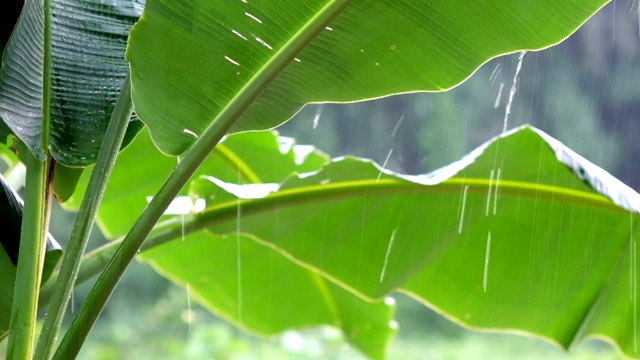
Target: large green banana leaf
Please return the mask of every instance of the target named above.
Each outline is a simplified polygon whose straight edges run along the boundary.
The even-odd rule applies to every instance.
[[[346,102],[416,91],[442,91],[451,88],[464,80],[483,63],[498,55],[524,49],[542,49],[563,40],[608,1],[604,0],[504,0],[482,1],[421,0],[409,1],[388,0],[372,1],[361,0],[233,1],[194,0],[190,1],[148,0],[142,17],[132,30],[127,55],[132,67],[133,98],[137,114],[150,127],[153,140],[163,152],[175,155],[182,154],[226,106],[245,96],[254,100],[231,131],[264,129],[276,126],[289,118],[305,104],[312,102]],[[326,25],[318,19],[325,15],[334,20]],[[282,69],[279,75],[270,69]]]
[[[207,200],[207,210],[189,216],[185,220],[189,230],[208,227],[210,249],[203,246],[203,232],[192,250],[190,237],[159,246],[143,255],[161,272],[181,282],[198,285],[202,302],[238,322],[233,310],[222,310],[229,299],[236,299],[243,308],[244,297],[240,301],[229,287],[223,296],[216,282],[204,283],[199,279],[215,275],[217,278],[238,277],[236,268],[221,274],[216,263],[231,261],[218,246],[223,246],[219,236],[234,237],[238,232],[366,299],[381,299],[393,291],[403,291],[465,326],[536,335],[565,347],[594,336],[609,340],[629,356],[637,358],[638,287],[637,248],[640,195],[538,129],[524,127],[495,139],[476,150],[464,159],[429,175],[411,177],[390,173],[370,162],[352,158],[338,159],[310,176],[294,177],[284,182],[276,192],[258,199],[241,199],[251,194],[251,184],[238,188],[207,176],[193,183],[191,190]],[[252,304],[241,315],[244,326],[262,318],[264,309]],[[268,260],[259,260],[247,250],[239,256],[242,264],[265,261],[264,272],[275,270],[268,265]],[[282,286],[281,291],[297,297],[297,291]],[[253,284],[244,282],[243,291],[251,293]],[[274,297],[263,297],[265,307]],[[187,264],[202,264],[197,269]]]
[[[59,163],[70,166],[85,166],[94,162],[129,65],[124,60],[124,52],[130,28],[142,12],[143,0],[119,0],[106,2],[94,0],[52,0],[52,36],[51,93],[44,93],[43,84],[46,65],[44,35],[45,29],[43,0],[27,0],[12,36],[6,47],[0,72],[0,117],[17,137],[23,142],[36,157],[43,159],[50,153]],[[52,107],[52,119],[48,132],[43,125],[43,99],[49,99]],[[129,142],[142,125],[137,121],[133,121],[125,138],[125,144]],[[7,129],[0,131],[1,141],[6,142]]]

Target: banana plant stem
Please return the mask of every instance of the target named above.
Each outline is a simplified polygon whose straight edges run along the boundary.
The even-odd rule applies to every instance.
[[[120,278],[167,207],[199,166],[230,128],[276,77],[294,60],[295,56],[337,16],[349,6],[353,0],[331,0],[281,48],[274,55],[231,100],[215,118],[194,144],[134,225],[95,284],[71,325],[54,356],[55,359],[71,359],[75,358],[91,328],[95,322]]]
[[[49,197],[47,189],[48,167],[48,161],[40,161],[28,153],[27,168],[25,205],[23,211],[22,225],[15,287],[13,301],[7,359],[16,360],[23,360],[32,359],[34,347],[38,296],[46,246],[47,218]]]

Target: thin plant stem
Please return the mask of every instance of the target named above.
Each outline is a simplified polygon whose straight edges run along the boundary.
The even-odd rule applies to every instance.
[[[353,0],[333,0],[328,3],[279,50],[273,56],[230,101],[215,118],[191,148],[136,222],[95,284],[71,325],[54,356],[54,359],[71,359],[75,358],[89,332],[99,315],[120,278],[167,207],[203,161],[229,129],[277,76],[294,60],[295,56],[337,16],[349,6]]]
[[[113,112],[94,167],[90,180],[71,234],[69,244],[65,252],[61,267],[40,336],[36,350],[36,359],[48,359],[53,349],[75,282],[83,255],[109,178],[121,146],[133,109],[131,100],[130,79],[128,72]]]
[[[14,293],[7,355],[7,359],[16,360],[32,359],[34,350],[37,308],[40,285],[46,247],[46,242],[48,206],[49,201],[47,180],[49,173],[48,161],[40,161],[30,154],[27,154],[27,172],[25,189],[26,193],[23,214],[15,289]]]

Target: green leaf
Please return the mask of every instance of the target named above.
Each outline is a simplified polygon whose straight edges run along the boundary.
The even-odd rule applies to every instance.
[[[283,183],[278,191],[263,198],[210,203],[207,209],[193,218],[200,227],[207,226],[216,234],[232,234],[238,230],[237,207],[241,207],[241,231],[260,243],[276,248],[288,257],[352,291],[369,299],[379,299],[394,291],[403,291],[470,327],[533,334],[566,347],[590,336],[602,337],[616,344],[628,356],[639,357],[634,346],[639,339],[636,331],[638,270],[636,265],[640,195],[611,176],[539,130],[524,127],[500,137],[482,146],[460,161],[428,175],[413,177],[390,173],[369,162],[351,158],[335,161],[314,175],[291,179]],[[241,198],[250,192],[218,181],[209,186],[228,188]],[[195,189],[205,189],[202,177]]]
[[[55,167],[52,188],[52,193],[58,202],[62,203],[68,200],[73,194],[80,178],[84,171],[84,168],[73,168],[65,166],[59,163],[54,163]]]
[[[386,1],[354,1],[288,65],[244,113],[231,131],[240,131],[271,128],[288,119],[307,102],[346,102],[416,91],[442,91],[453,87],[465,79],[483,63],[498,55],[524,49],[541,49],[560,42],[608,1],[604,0],[541,1],[537,0],[515,1]],[[326,1],[293,1],[233,2],[150,0],[146,3],[144,16],[133,28],[127,55],[132,67],[133,98],[137,113],[150,128],[154,141],[163,152],[176,155],[183,153],[232,99],[242,89],[274,59],[277,52],[314,20],[314,16],[326,5]]]
[[[43,91],[44,55],[45,51],[44,36],[45,29],[43,0],[27,0],[15,30],[6,48],[0,73],[0,117],[37,158],[44,159],[49,152],[58,162],[68,166],[84,166],[94,163],[111,114],[127,71],[127,64],[123,56],[129,31],[142,12],[142,0],[118,0],[107,3],[100,1],[54,0],[52,8],[52,40],[53,44],[52,91],[50,98],[52,106],[52,123],[48,134],[43,126]],[[126,144],[143,125],[135,120],[129,127]],[[43,148],[44,138],[49,138],[49,149]]]
[[[202,231],[190,235],[181,241],[174,241],[145,252],[140,256],[162,274],[190,290],[190,294],[213,312],[246,330],[263,335],[274,335],[289,329],[323,325],[330,325],[341,329],[348,340],[373,359],[382,359],[396,329],[393,319],[394,308],[392,299],[370,303],[324,279],[316,273],[296,265],[274,249],[259,244],[244,235],[226,237],[216,236]]]
[[[292,174],[309,172],[318,170],[329,160],[326,155],[309,146],[295,145],[292,139],[280,137],[274,132],[255,132],[228,136],[207,158],[195,175],[211,174],[225,181],[240,183],[269,182],[280,182]],[[161,154],[152,143],[147,130],[143,130],[132,144],[120,154],[115,166],[98,215],[98,223],[107,238],[115,238],[125,235],[129,229],[148,204],[148,197],[153,196],[176,166],[176,159]],[[80,190],[64,205],[67,209],[78,210],[85,190]],[[86,170],[80,181],[79,189],[84,189],[91,173]],[[144,179],[144,181],[132,181],[132,179]],[[187,195],[186,188],[181,194]]]

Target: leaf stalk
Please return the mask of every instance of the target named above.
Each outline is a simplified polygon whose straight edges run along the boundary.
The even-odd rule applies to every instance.
[[[23,211],[22,226],[15,287],[13,300],[7,356],[8,359],[15,360],[32,359],[35,342],[36,319],[39,291],[46,247],[46,242],[48,207],[50,200],[47,181],[49,168],[48,161],[39,161],[30,152],[27,156],[27,169],[25,205]]]

